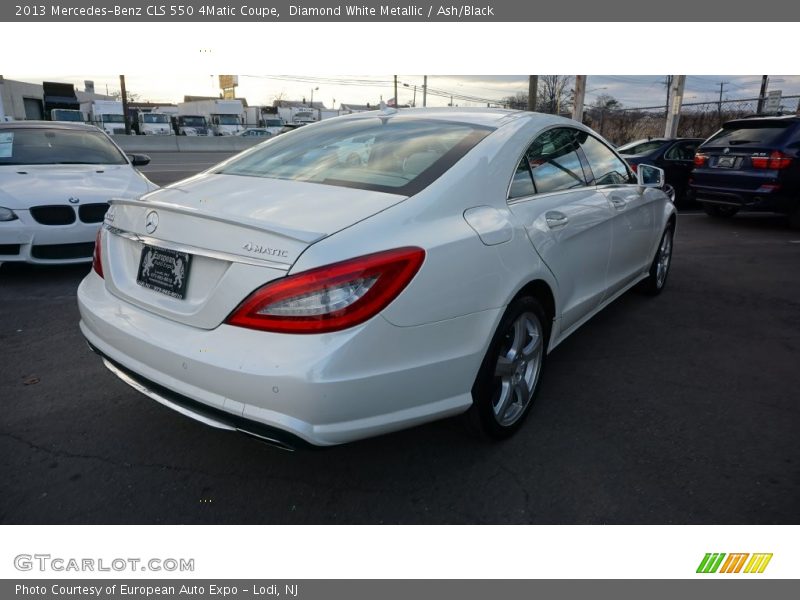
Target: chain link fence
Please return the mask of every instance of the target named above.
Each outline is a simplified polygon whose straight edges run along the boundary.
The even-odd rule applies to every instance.
[[[616,109],[612,110],[590,107],[585,111],[584,122],[615,144],[620,145],[633,140],[664,136],[667,116],[666,107],[661,106]],[[720,128],[724,122],[734,119],[758,115],[758,98],[745,99],[725,100],[717,102],[683,103],[681,110],[678,129],[678,137],[688,137],[707,138]],[[778,114],[794,114],[800,107],[800,95],[783,96]]]

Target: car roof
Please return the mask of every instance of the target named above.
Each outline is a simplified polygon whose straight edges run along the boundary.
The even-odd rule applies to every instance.
[[[0,129],[18,129],[22,128],[51,129],[65,129],[89,131],[98,131],[97,126],[74,122],[48,121],[27,120],[0,122]]]
[[[749,117],[731,120],[724,123],[723,127],[730,125],[741,124],[746,123],[750,124],[754,122],[780,122],[784,121],[789,122],[800,122],[800,116],[796,115],[785,115],[783,116],[759,116]]]
[[[394,120],[412,120],[416,119],[435,120],[464,123],[479,126],[497,128],[507,123],[521,119],[538,119],[555,122],[562,121],[578,126],[578,122],[556,116],[542,113],[495,108],[478,108],[443,107],[439,108],[420,108],[372,110],[339,117],[343,119],[353,120],[375,118],[386,118]]]

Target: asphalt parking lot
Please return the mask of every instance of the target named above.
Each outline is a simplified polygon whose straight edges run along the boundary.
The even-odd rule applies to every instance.
[[[152,152],[147,155],[151,157],[151,163],[139,169],[152,181],[161,186],[190,176],[208,168],[228,158],[234,154],[230,152]]]
[[[242,435],[216,431],[175,413],[142,396],[112,376],[86,347],[79,332],[75,290],[89,267],[36,268],[12,265],[0,266],[0,457],[0,523],[107,523],[465,523],[792,524],[800,522],[800,394],[800,232],[788,231],[779,217],[741,215],[726,223],[693,212],[680,217],[673,265],[667,290],[655,300],[630,292],[573,335],[551,355],[541,392],[523,431],[507,442],[495,444],[467,437],[455,419],[324,451],[281,452]],[[157,156],[145,171],[161,184],[198,169],[189,162],[213,164],[223,156]]]

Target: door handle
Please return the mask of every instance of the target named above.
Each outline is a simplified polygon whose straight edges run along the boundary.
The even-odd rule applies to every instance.
[[[619,210],[623,210],[625,209],[627,205],[626,201],[620,198],[615,197],[611,196],[613,197],[610,197],[610,201],[615,209]]]
[[[554,229],[562,227],[566,225],[569,221],[568,217],[564,214],[558,211],[550,211],[545,214],[546,223],[550,229]]]

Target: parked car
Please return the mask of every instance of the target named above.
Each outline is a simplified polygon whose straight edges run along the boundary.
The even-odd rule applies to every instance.
[[[795,116],[740,119],[730,121],[698,148],[695,158],[691,186],[706,212],[713,217],[732,217],[740,210],[769,211],[788,215],[792,226],[800,229],[800,117]]]
[[[144,155],[126,156],[107,135],[95,126],[75,123],[28,121],[0,122],[0,262],[59,263],[91,262],[96,237],[111,198],[133,198],[158,188],[133,167],[147,164],[150,159]]]
[[[676,221],[675,207],[661,190],[663,170],[642,164],[637,177],[601,137],[575,121],[551,115],[494,109],[391,109],[326,120],[258,146],[207,171],[136,200],[114,200],[103,227],[92,271],[79,286],[80,329],[111,371],[139,391],[180,412],[217,428],[242,431],[283,447],[339,444],[462,413],[477,430],[492,438],[507,438],[520,427],[537,393],[548,352],[609,303],[637,284],[655,295],[666,285]],[[368,160],[350,165],[346,153],[326,149],[368,142]]]
[[[694,157],[697,147],[705,140],[701,138],[652,138],[645,140],[640,140],[620,146],[617,150],[635,171],[640,164],[648,164],[656,166],[664,170],[667,187],[667,193],[673,197],[676,204],[681,205],[688,202],[687,193],[689,189],[688,181],[693,165]]]
[[[245,137],[270,137],[273,135],[265,128],[247,128],[235,134],[235,135]]]

